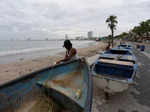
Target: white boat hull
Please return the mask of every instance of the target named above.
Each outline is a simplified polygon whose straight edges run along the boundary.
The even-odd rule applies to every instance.
[[[94,85],[95,85],[100,88],[104,90],[105,92],[112,93],[112,94],[115,93],[124,91],[128,89],[129,85],[128,83],[123,82],[114,80],[104,77],[100,75],[93,75],[93,81]]]

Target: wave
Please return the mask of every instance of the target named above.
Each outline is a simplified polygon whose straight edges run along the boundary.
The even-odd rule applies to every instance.
[[[59,45],[63,43],[57,43],[57,47],[56,45],[47,47],[33,48],[27,48],[16,50],[2,51],[0,52],[0,56],[7,56],[11,55],[24,54],[33,52],[44,51],[49,50],[54,51],[52,50],[56,51],[60,51],[62,49],[63,51],[62,45]],[[83,42],[78,41],[74,41],[72,42],[75,47],[78,48],[86,47],[90,45],[95,44],[94,42],[90,41],[81,41]]]
[[[18,50],[8,51],[4,51],[0,52],[0,56],[14,55],[18,54],[22,54],[32,52],[42,51],[47,50],[52,50],[61,49],[59,48],[54,47],[52,48],[47,47],[43,48],[31,48]]]

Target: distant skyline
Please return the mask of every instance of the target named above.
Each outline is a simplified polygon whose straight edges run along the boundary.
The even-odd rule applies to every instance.
[[[105,21],[108,16],[112,14],[116,15],[118,18],[118,24],[116,32],[115,30],[115,35],[124,32],[128,31],[135,26],[140,22],[145,20],[150,19],[150,13],[149,15],[150,7],[150,0],[1,0],[0,7],[0,40],[6,40],[15,38],[18,39],[28,39],[26,38],[41,39],[49,38],[56,39],[65,38],[66,33],[70,38],[78,36],[87,36],[87,31],[93,31],[93,36],[104,36],[110,34],[110,30],[107,27]]]

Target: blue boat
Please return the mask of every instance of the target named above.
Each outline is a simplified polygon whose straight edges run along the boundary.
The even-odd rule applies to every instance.
[[[37,98],[39,95],[43,95],[54,100],[61,108],[62,111],[65,112],[65,110],[69,110],[69,112],[90,112],[91,110],[92,98],[92,79],[91,75],[89,71],[89,68],[85,60],[86,59],[79,59],[77,60],[76,60],[46,68],[43,69],[24,76],[15,80],[13,80],[0,86],[0,112],[30,112],[31,109],[35,103]]]
[[[136,62],[136,58],[132,51],[128,49],[123,48],[119,48],[115,47],[117,48],[113,48],[111,49],[106,51],[99,56],[102,58],[111,59],[115,59],[119,58],[119,60],[128,61],[134,62],[135,63]]]
[[[145,49],[145,45],[141,45],[140,48],[141,51],[144,51]]]
[[[94,79],[93,81],[95,84],[96,85],[101,88],[105,90],[103,91],[110,93],[121,92],[125,90],[127,90],[130,85],[134,84],[134,78],[136,74],[137,67],[136,62],[136,58],[132,52],[131,50],[120,48],[113,48],[107,51],[106,51],[102,54],[100,56],[94,63],[92,68],[93,78]]]
[[[134,48],[130,45],[126,44],[121,44],[116,47],[126,49],[132,50]]]

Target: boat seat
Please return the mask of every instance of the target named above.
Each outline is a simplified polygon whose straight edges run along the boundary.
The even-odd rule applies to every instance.
[[[134,63],[133,62],[123,61],[117,60],[103,59],[99,59],[99,62],[107,63],[114,64],[122,65],[133,66]]]

